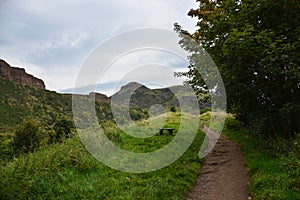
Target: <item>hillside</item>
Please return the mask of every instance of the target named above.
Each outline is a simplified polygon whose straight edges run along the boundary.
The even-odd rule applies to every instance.
[[[63,95],[59,94],[55,92],[42,89],[19,84],[0,78],[0,114],[0,127],[14,127],[22,122],[23,119],[27,117],[32,117],[38,120],[45,126],[52,124],[55,120],[57,118],[65,116],[70,117],[72,116],[71,103],[71,96]]]
[[[14,132],[15,127],[21,123],[26,118],[32,118],[39,123],[43,129],[52,129],[53,125],[57,120],[65,118],[72,119],[72,95],[68,94],[60,94],[53,91],[45,90],[45,85],[43,81],[25,72],[24,68],[11,67],[5,60],[0,59],[0,129],[0,133],[9,133]],[[141,84],[135,82],[131,82],[121,87],[119,91],[111,97],[98,93],[92,92],[88,95],[79,95],[85,98],[96,99],[96,109],[99,122],[104,122],[108,120],[114,120],[110,108],[110,103],[111,99],[116,100],[121,100],[120,107],[125,106],[123,100],[129,98],[130,111],[131,117],[135,120],[149,117],[147,111],[153,105],[158,104],[162,105],[167,109],[173,106],[180,107],[178,98],[183,98],[187,100],[192,97],[187,94],[185,86],[174,86],[169,88],[155,89],[151,89]],[[200,108],[209,107],[209,103],[199,102]],[[207,94],[202,94],[202,96],[207,96]]]
[[[68,94],[60,94],[55,92],[16,83],[6,80],[0,78],[0,129],[0,133],[13,132],[14,128],[26,118],[33,118],[40,124],[43,129],[51,129],[56,121],[60,119],[67,118],[72,119],[72,95]],[[100,123],[113,119],[110,107],[109,98],[102,94],[96,93],[91,93],[88,95],[79,95],[85,98],[95,99],[96,110],[98,119]],[[131,108],[130,113],[134,115],[134,119],[137,120],[148,117],[147,112],[140,108]]]
[[[99,162],[86,150],[74,129],[70,137],[55,139],[60,131],[65,131],[63,126],[59,127],[64,120],[72,121],[72,94],[61,94],[41,88],[30,86],[6,79],[0,78],[0,166],[1,176],[0,199],[22,199],[27,198],[42,199],[46,198],[79,199],[112,198],[119,196],[121,198],[132,199],[137,197],[141,199],[145,196],[155,199],[171,197],[175,199],[183,198],[193,183],[200,164],[196,150],[203,137],[199,132],[195,141],[183,157],[165,169],[152,173],[136,175],[117,171],[109,168]],[[102,94],[96,93],[91,93],[87,95],[78,95],[82,98],[95,99],[95,107],[98,119],[102,125],[108,138],[115,143],[128,151],[145,152],[152,151],[160,148],[171,141],[173,136],[166,135],[145,139],[137,138],[133,139],[114,125],[110,105],[110,98]],[[141,85],[136,95],[132,98],[137,104],[129,109],[131,115],[134,120],[140,120],[149,117],[148,111],[139,107],[137,103],[144,102],[148,103],[153,97],[158,103],[163,103],[163,99],[155,92]],[[181,119],[179,113],[169,113],[167,126],[178,127]],[[148,121],[140,121],[141,126],[147,126]],[[19,138],[23,143],[20,149],[17,143]],[[157,128],[148,130],[150,134],[154,134]],[[121,92],[126,93],[126,85]],[[43,140],[35,140],[37,135]],[[30,134],[35,131],[38,135]],[[139,95],[144,98],[138,100]],[[165,93],[164,98],[169,97]],[[29,123],[24,119],[30,119]],[[148,185],[154,185],[154,189]]]
[[[118,103],[128,104],[128,102],[125,102],[124,99],[128,100],[131,107],[137,106],[145,109],[149,109],[153,105],[158,104],[162,105],[166,107],[172,107],[170,106],[180,107],[178,99],[183,99],[187,101],[193,98],[187,91],[187,87],[182,85],[174,86],[167,88],[155,89],[151,89],[139,83],[135,82],[131,82],[126,85],[121,87],[120,91],[112,95],[111,99]],[[206,107],[210,107],[209,98],[204,99],[203,97],[208,95],[203,93],[198,96],[200,110]]]
[[[45,90],[45,85],[42,80],[26,73],[23,68],[11,67],[5,60],[0,59],[0,133],[13,133],[16,126],[22,123],[25,118],[32,118],[45,130],[51,130],[53,126],[58,120],[66,118],[72,120],[72,95],[68,94],[60,94],[53,91]],[[98,93],[92,92],[88,95],[81,95],[83,98],[96,99],[96,112],[100,123],[113,119],[110,106],[111,99],[116,103],[122,102],[117,106],[122,107],[127,105],[123,101],[127,98],[129,102],[131,117],[135,120],[143,119],[148,117],[148,112],[151,106],[157,104],[163,105],[167,110],[171,107],[180,107],[178,99],[182,98],[188,102],[191,95],[186,92],[186,86],[174,86],[169,88],[155,89],[151,89],[141,84],[135,82],[131,82],[121,87],[119,91],[111,97]],[[209,94],[201,94],[201,98],[204,102],[199,101],[200,109],[210,106],[207,96]]]

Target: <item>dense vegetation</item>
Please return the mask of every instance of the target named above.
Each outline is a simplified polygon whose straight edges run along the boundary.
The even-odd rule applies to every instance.
[[[168,167],[154,172],[138,174],[126,173],[114,170],[97,161],[84,147],[77,135],[70,139],[64,139],[62,143],[57,143],[50,146],[41,148],[33,153],[16,157],[13,161],[0,165],[1,180],[0,181],[1,188],[0,189],[1,198],[6,199],[22,199],[26,198],[35,199],[181,199],[185,196],[192,185],[199,171],[200,164],[200,160],[198,156],[199,145],[202,141],[204,135],[199,131],[191,147],[186,151],[182,157]],[[106,122],[104,126],[106,130],[106,134],[116,143],[125,149],[137,152],[145,152],[152,151],[161,147],[170,141],[174,137],[167,134],[144,139],[132,138],[125,134],[110,122]],[[167,123],[166,126],[177,127],[180,125],[180,119],[181,113],[168,113]],[[147,120],[139,124],[142,125],[147,125]],[[120,137],[112,137],[117,135]]]
[[[0,188],[0,199],[90,199],[180,199],[184,197],[192,185],[199,171],[200,163],[198,156],[198,149],[204,135],[199,131],[194,142],[179,160],[164,169],[149,173],[139,174],[124,173],[110,168],[98,161],[85,149],[74,128],[71,109],[71,96],[29,87],[0,79],[1,117],[0,125],[1,129],[0,146],[1,155],[0,168],[1,173]],[[122,131],[111,121],[112,115],[109,103],[95,102],[97,117],[109,139],[124,149],[136,152],[147,152],[157,150],[171,141],[174,136],[168,135],[154,136],[150,138],[140,139],[129,136]],[[173,108],[167,119],[165,126],[179,128],[181,115]],[[138,107],[132,107],[129,112],[134,120],[140,120],[150,116],[147,111]],[[141,131],[145,130],[142,126],[148,126],[148,121],[138,122]],[[148,129],[151,135],[156,132],[157,128]],[[156,122],[150,121],[154,127]]]
[[[1,101],[0,108],[1,113],[0,118],[0,125],[2,130],[6,128],[13,127],[17,125],[22,123],[23,119],[29,116],[34,118],[38,121],[42,123],[45,127],[50,125],[54,123],[57,118],[68,117],[72,117],[71,103],[72,105],[71,96],[62,95],[52,91],[47,91],[40,89],[14,83],[6,80],[0,79],[0,103]]]
[[[239,119],[251,128],[256,135],[280,135],[286,137],[295,137],[300,131],[300,50],[300,5],[298,0],[225,0],[195,0],[200,3],[199,8],[190,10],[188,15],[199,19],[197,24],[198,30],[191,34],[184,30],[177,24],[175,28],[181,36],[186,35],[196,40],[212,57],[219,69],[224,81],[230,112],[235,113]],[[199,55],[194,47],[190,45],[183,39],[180,44],[187,50],[191,52],[189,72],[180,74],[188,77],[188,82],[197,88],[206,86],[197,70],[197,59]]]
[[[252,199],[300,199],[300,148],[300,56],[300,3],[296,0],[229,0],[225,1],[219,0],[196,0],[199,4],[199,8],[190,10],[188,15],[198,19],[197,25],[198,29],[193,34],[186,31],[179,25],[175,23],[175,29],[182,38],[180,43],[185,50],[191,52],[189,71],[177,74],[187,77],[187,83],[192,85],[196,89],[207,90],[206,83],[197,70],[197,59],[199,59],[199,48],[192,45],[184,38],[192,38],[207,51],[215,62],[221,74],[225,85],[229,112],[234,113],[238,121],[232,117],[227,118],[224,133],[231,139],[239,143],[245,155],[250,178],[248,189]],[[218,87],[214,92],[218,95]]]
[[[60,94],[55,92],[27,86],[19,84],[6,80],[0,79],[0,148],[0,157],[1,161],[12,158],[20,153],[25,153],[32,152],[38,147],[59,142],[64,138],[69,138],[76,133],[75,132],[72,116],[72,95],[68,95]],[[95,103],[95,107],[99,123],[104,123],[113,119],[109,103],[96,101]],[[133,107],[129,109],[131,115],[134,120],[141,120],[149,117],[148,111],[137,107]],[[88,96],[83,96],[84,98],[88,98]]]

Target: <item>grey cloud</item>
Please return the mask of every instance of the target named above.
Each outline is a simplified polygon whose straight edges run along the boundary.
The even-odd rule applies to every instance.
[[[172,29],[174,22],[179,22],[188,26],[187,28],[193,27],[193,21],[186,16],[187,12],[195,3],[178,0],[147,0],[143,1],[137,0],[113,0],[109,1],[103,0],[98,1],[74,0],[55,0],[49,1],[43,0],[37,1],[25,0],[21,1],[13,0],[2,0],[0,3],[0,25],[2,29],[0,33],[0,52],[1,58],[15,60],[40,67],[39,72],[43,74],[46,84],[49,83],[51,89],[60,89],[65,86],[60,85],[55,74],[55,70],[60,73],[70,70],[74,71],[78,71],[84,60],[97,45],[113,35],[137,28],[150,27]],[[62,82],[72,85],[73,78],[66,77]]]

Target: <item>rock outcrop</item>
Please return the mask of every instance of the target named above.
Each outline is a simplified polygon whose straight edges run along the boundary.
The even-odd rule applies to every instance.
[[[1,78],[15,82],[33,87],[44,89],[45,89],[45,85],[43,81],[43,80],[37,78],[27,73],[26,73],[25,69],[22,68],[12,67],[6,62],[4,60],[0,59],[0,78]]]
[[[97,101],[109,103],[110,101],[109,97],[108,97],[104,94],[92,92],[90,93],[89,94],[89,98],[95,99]]]

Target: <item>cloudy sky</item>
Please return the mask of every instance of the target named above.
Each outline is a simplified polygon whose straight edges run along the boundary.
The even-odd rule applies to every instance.
[[[54,0],[50,1],[46,0],[0,0],[0,57],[13,66],[24,67],[27,72],[43,79],[46,85],[47,89],[58,91],[69,91],[68,88],[74,88],[76,80],[84,62],[95,49],[104,42],[117,35],[132,30],[144,28],[155,28],[173,30],[174,23],[177,22],[186,29],[191,31],[195,30],[195,20],[187,16],[187,12],[192,8],[198,7],[194,0],[91,0]],[[103,85],[102,92],[110,95],[112,91],[109,88],[109,83],[120,79],[120,77],[126,77],[128,81],[131,76],[121,72],[133,65],[140,65],[142,68],[132,70],[141,77],[138,81],[146,84],[151,82],[150,78],[156,72],[157,77],[162,76],[164,74],[169,77],[169,82],[164,84],[172,84],[177,83],[173,79],[171,71],[164,66],[168,65],[176,71],[184,68],[187,63],[179,59],[174,59],[169,55],[164,55],[164,52],[160,52],[149,49],[133,54],[129,54],[120,58],[115,62],[114,67],[101,82]],[[163,67],[159,70],[157,65],[152,67],[148,65],[153,62],[158,63],[163,63]],[[160,79],[166,79],[166,77],[160,77]],[[131,63],[127,62],[131,59]]]

